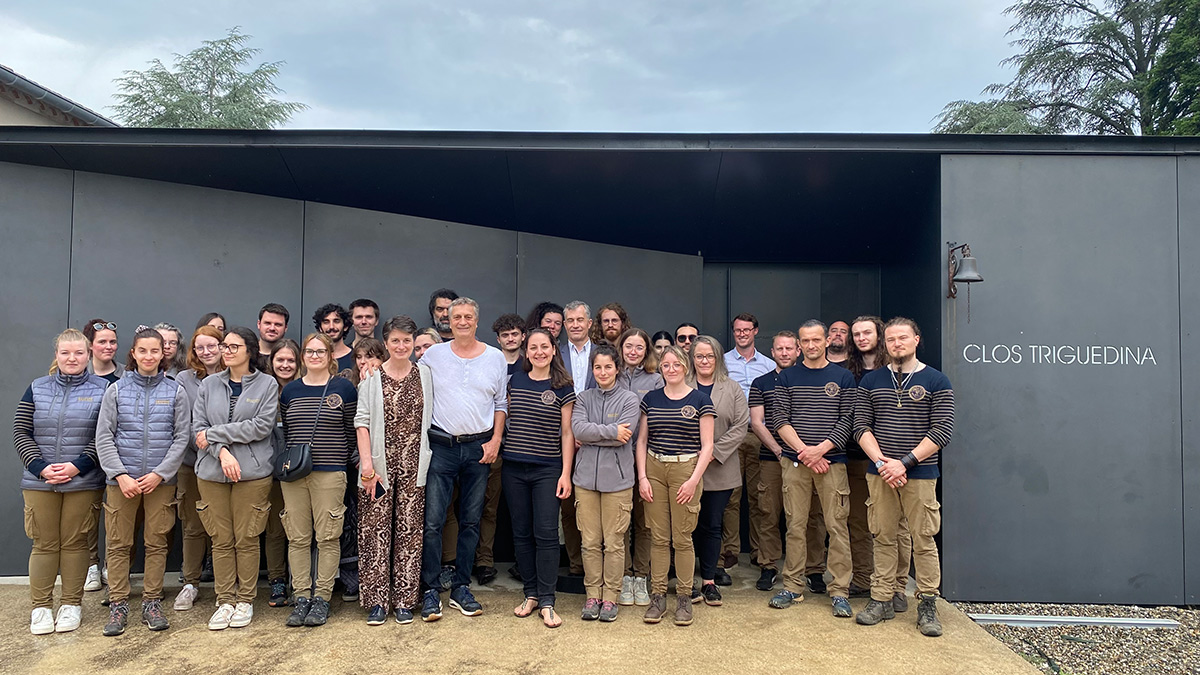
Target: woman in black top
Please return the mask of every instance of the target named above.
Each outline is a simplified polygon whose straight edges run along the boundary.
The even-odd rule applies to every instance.
[[[513,611],[517,617],[526,617],[538,609],[546,627],[558,627],[563,622],[554,610],[559,558],[558,520],[561,500],[570,498],[572,489],[571,474],[575,445],[570,423],[575,396],[571,378],[562,361],[556,345],[548,329],[534,328],[526,339],[523,367],[510,377],[508,413],[502,451],[504,466],[501,479],[512,517],[515,556],[524,582],[525,601]]]

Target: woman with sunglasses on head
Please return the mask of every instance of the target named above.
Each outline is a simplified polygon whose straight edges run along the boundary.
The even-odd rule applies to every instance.
[[[739,384],[728,376],[721,345],[714,337],[700,334],[693,343],[691,353],[692,369],[689,381],[699,390],[711,398],[715,412],[713,436],[713,456],[704,473],[704,493],[700,501],[701,506],[695,536],[701,583],[700,588],[693,589],[692,597],[695,602],[702,596],[705,603],[711,606],[721,606],[722,598],[715,581],[723,533],[722,526],[723,515],[734,488],[742,484],[742,475],[738,448],[744,438],[750,419],[747,399]]]
[[[221,345],[223,370],[202,380],[193,410],[193,428],[198,455],[195,471],[201,500],[195,507],[212,539],[214,579],[218,608],[207,624],[211,631],[251,624],[259,570],[260,552],[259,536],[264,530],[271,507],[269,500],[274,451],[270,435],[275,426],[278,406],[278,386],[275,377],[257,370],[259,357],[257,336],[247,327],[233,327],[223,336]]]
[[[689,386],[690,361],[681,348],[673,346],[665,350],[659,365],[665,384],[664,388],[648,392],[642,399],[636,447],[636,457],[639,492],[645,503],[645,515],[652,539],[650,603],[643,619],[646,623],[659,623],[667,613],[666,597],[672,546],[677,577],[675,625],[690,625],[693,619],[690,594],[695,566],[695,556],[692,534],[696,526],[704,487],[702,478],[713,454],[713,429],[715,414],[710,396]]]
[[[29,581],[32,606],[30,629],[34,635],[73,631],[80,625],[82,598],[89,565],[89,536],[96,531],[104,480],[95,450],[95,430],[107,382],[87,372],[90,350],[86,336],[78,330],[68,329],[55,338],[55,362],[49,375],[33,380],[18,404],[13,426],[14,444],[25,470],[21,472],[20,482],[24,503],[25,534],[34,541],[29,558]],[[53,614],[53,593],[57,575],[62,574],[61,604],[56,618]]]
[[[169,323],[161,322],[152,327],[163,335],[163,359],[165,366],[165,372],[168,377],[176,378],[179,373],[187,368],[187,357],[183,349],[182,335],[178,328]]]
[[[82,331],[90,343],[91,359],[89,363],[89,369],[91,373],[103,378],[111,384],[119,380],[125,368],[124,364],[114,361],[118,348],[117,323],[101,319],[92,319],[86,323]]]
[[[190,436],[178,474],[177,486],[178,514],[182,524],[183,536],[181,574],[184,585],[174,600],[173,609],[177,611],[186,611],[191,609],[197,596],[205,557],[211,545],[211,541],[196,510],[199,494],[195,469],[197,450],[194,437]],[[191,339],[186,368],[175,379],[189,396],[189,420],[192,413],[192,404],[198,399],[200,384],[204,379],[224,369],[220,347],[223,334],[212,326],[204,325],[195,331]]]
[[[513,611],[517,617],[527,617],[538,611],[546,627],[555,628],[563,622],[554,609],[559,562],[558,524],[561,500],[571,498],[572,486],[571,476],[575,446],[571,423],[575,394],[572,380],[549,330],[534,327],[526,338],[522,367],[509,378],[509,403],[502,452],[504,464],[501,479],[512,517],[514,549],[518,567],[523,578],[525,601]]]
[[[264,534],[264,548],[270,592],[268,604],[272,607],[281,607],[289,605],[287,564],[289,541],[280,516],[284,509],[281,482],[273,477],[270,494],[271,509]],[[267,371],[276,378],[280,395],[286,385],[297,379],[300,373],[301,349],[293,339],[283,338],[272,347],[267,360]],[[286,439],[281,416],[279,416],[272,434],[272,440],[276,457],[286,449]]]
[[[310,333],[303,341],[302,377],[288,384],[281,393],[279,406],[288,446],[311,444],[312,471],[307,476],[281,484],[285,506],[281,518],[289,540],[289,563],[295,597],[293,610],[285,622],[288,627],[325,625],[329,612],[329,602],[338,573],[341,550],[340,539],[347,507],[344,502],[347,480],[346,471],[355,434],[354,417],[357,410],[357,391],[347,379],[338,377],[331,339],[323,333]],[[314,587],[312,575],[311,548],[315,539],[317,550],[317,573]]]
[[[177,500],[174,482],[189,440],[191,421],[188,395],[181,385],[165,375],[162,334],[154,329],[139,325],[131,346],[126,373],[105,392],[97,424],[96,447],[100,463],[108,479],[105,498],[106,559],[109,572],[110,618],[103,631],[106,636],[122,635],[128,622],[130,586],[129,575],[139,516],[143,516],[144,572],[141,619],[153,632],[170,628],[161,605],[169,539],[175,525]]]

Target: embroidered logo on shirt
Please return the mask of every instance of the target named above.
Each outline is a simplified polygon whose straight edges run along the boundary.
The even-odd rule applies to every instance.
[[[553,405],[556,401],[556,396],[554,392],[550,390],[546,390],[541,393],[540,398],[542,403],[546,405]]]
[[[696,418],[697,414],[697,410],[694,406],[690,405],[684,405],[680,410],[681,416],[687,419],[692,419]]]
[[[94,402],[95,398],[91,396],[87,396],[89,397],[77,397],[76,402]]]
[[[341,395],[335,393],[328,396],[325,403],[326,407],[333,409],[339,408],[343,403]]]
[[[158,399],[154,401],[154,405],[169,405],[173,403],[170,399]]]
[[[922,385],[916,385],[909,390],[908,393],[909,397],[914,401],[920,401],[927,395],[927,391]]]
[[[259,398],[246,398],[248,399],[244,399],[249,403],[256,404],[258,403],[263,399]]]
[[[824,386],[824,390],[827,396],[832,397],[837,397],[840,391],[840,388],[838,384],[834,382],[829,382]]]

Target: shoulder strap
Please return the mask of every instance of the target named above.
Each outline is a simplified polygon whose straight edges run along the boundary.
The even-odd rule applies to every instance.
[[[319,403],[318,412],[314,421],[313,429],[308,442],[310,446],[315,438],[315,435],[324,406],[324,402],[326,397],[326,393],[329,385],[333,378],[330,378],[323,389],[320,402]]]

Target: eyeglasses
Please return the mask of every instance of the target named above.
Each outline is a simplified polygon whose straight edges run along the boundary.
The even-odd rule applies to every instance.
[[[742,329],[733,329],[733,334],[746,334],[751,333],[756,329],[750,328],[744,328]]]
[[[705,362],[710,361],[714,361],[716,357],[710,354],[706,355],[702,355],[694,354],[693,357],[697,362],[703,361]]]
[[[244,347],[244,345],[232,344],[223,344],[219,346],[221,352],[229,354],[235,354]]]
[[[215,353],[221,351],[223,346],[219,344],[217,345],[208,346],[202,345],[196,345],[193,350],[197,353]]]
[[[97,331],[102,330],[116,330],[118,325],[114,322],[100,323],[102,322],[97,322],[92,324],[92,328]]]
[[[690,342],[694,341],[697,336],[693,335],[676,335],[676,342]]]
[[[172,347],[176,347],[180,344],[178,340],[167,340],[165,341],[164,342],[164,346]]]
[[[303,354],[307,357],[324,357],[329,351],[325,349],[305,349]]]

